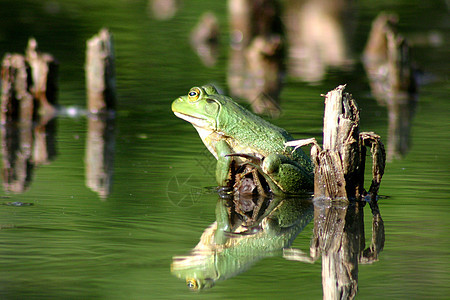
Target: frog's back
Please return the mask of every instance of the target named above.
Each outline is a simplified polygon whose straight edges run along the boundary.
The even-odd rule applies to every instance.
[[[227,116],[220,119],[218,125],[218,129],[227,139],[230,145],[233,145],[237,148],[252,150],[263,155],[274,153],[279,153],[288,154],[285,148],[284,143],[293,139],[289,133],[283,129],[270,123],[258,116],[254,114],[227,97],[225,105],[223,107],[223,113]]]

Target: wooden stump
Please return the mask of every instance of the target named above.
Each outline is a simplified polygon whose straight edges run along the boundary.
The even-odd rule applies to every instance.
[[[313,144],[311,151],[311,158],[315,167],[315,179],[314,198],[326,198],[334,200],[359,200],[367,193],[364,189],[364,178],[366,147],[371,147],[373,163],[372,171],[373,179],[369,191],[373,200],[375,200],[384,171],[385,163],[385,152],[384,147],[379,136],[372,132],[359,133],[359,113],[356,103],[350,94],[344,93],[345,85],[341,85],[325,95],[325,101],[323,151],[314,139],[287,142],[286,145],[299,147],[308,144]]]
[[[363,181],[359,180],[364,173],[364,168],[360,168],[362,158],[360,156],[359,131],[359,113],[355,102],[349,94],[343,94],[344,86],[339,86],[335,90],[328,93],[325,97],[324,130],[323,149],[322,151],[313,146],[311,155],[315,165],[315,197],[325,197],[333,199],[338,198],[355,198],[361,194]]]
[[[111,35],[107,29],[102,29],[99,33],[87,41],[86,62],[85,68],[86,76],[86,81],[88,104],[88,111],[91,113],[103,113],[114,109],[115,105],[115,79],[114,56],[113,41]]]
[[[308,144],[313,144],[311,151],[311,157],[314,164],[315,181],[314,194],[314,237],[311,244],[310,254],[314,261],[322,254],[322,275],[323,299],[354,299],[358,288],[358,264],[376,261],[384,245],[384,225],[378,209],[376,198],[385,166],[385,151],[379,136],[372,132],[359,132],[359,113],[356,103],[350,94],[344,93],[345,85],[341,85],[325,95],[325,101],[323,150],[314,139],[289,142],[285,145],[298,147]],[[365,249],[364,224],[363,208],[366,202],[360,200],[367,194],[364,188],[364,176],[366,147],[370,147],[373,161],[372,170],[372,183],[369,189],[373,219],[372,230],[372,242],[370,248]]]

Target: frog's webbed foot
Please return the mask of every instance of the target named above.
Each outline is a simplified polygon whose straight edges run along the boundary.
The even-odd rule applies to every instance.
[[[262,230],[261,226],[246,227],[244,226],[242,227],[246,229],[238,232],[234,232],[230,231],[225,232],[225,236],[229,238],[239,238],[245,236],[253,235],[256,234]]]
[[[228,186],[219,186],[217,189],[217,191],[220,197],[224,199],[228,199],[230,197],[233,190],[233,188]]]

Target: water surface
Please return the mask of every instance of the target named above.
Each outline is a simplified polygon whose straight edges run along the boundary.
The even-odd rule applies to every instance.
[[[84,42],[105,25],[115,35],[117,86],[117,111],[113,132],[112,191],[104,198],[86,186],[85,163],[88,120],[85,116],[57,118],[55,140],[57,154],[52,161],[34,168],[28,188],[21,193],[0,192],[0,229],[0,299],[86,298],[91,299],[177,299],[181,298],[230,299],[252,298],[317,299],[322,298],[321,263],[310,264],[288,261],[279,256],[262,259],[246,272],[216,285],[212,290],[192,294],[181,280],[170,274],[172,256],[187,254],[197,243],[204,229],[214,222],[217,197],[213,175],[214,159],[205,149],[193,127],[174,116],[170,109],[170,102],[193,86],[213,82],[228,94],[226,76],[228,48],[226,3],[206,1],[185,1],[173,19],[158,21],[148,9],[146,1],[72,1],[0,1],[2,25],[0,29],[0,54],[23,51],[29,37],[34,36],[42,50],[53,54],[60,62],[59,105],[85,107],[84,74]],[[363,1],[358,3],[352,48],[357,61],[366,41],[371,21],[382,10],[394,11],[399,15],[401,32],[407,37],[418,40],[413,52],[414,59],[431,80],[422,86],[411,129],[411,146],[406,156],[388,162],[381,186],[379,206],[385,227],[385,245],[377,263],[359,266],[359,299],[445,299],[450,291],[449,256],[449,144],[448,21],[448,8],[444,1],[417,1],[377,2]],[[281,94],[282,116],[271,121],[292,133],[296,138],[321,137],[323,110],[322,94],[345,82],[361,109],[361,130],[377,132],[386,141],[388,130],[388,111],[372,98],[364,70],[358,61],[352,70],[334,70],[327,73],[324,79],[312,85],[288,76]],[[222,30],[219,58],[215,67],[205,67],[189,45],[189,34],[201,13],[211,9],[217,14]],[[295,239],[293,246],[308,253],[313,231],[312,222]],[[432,31],[444,40],[435,45],[420,40]],[[368,211],[365,216],[366,239],[370,241],[371,217]],[[23,206],[6,205],[12,202],[31,203]]]

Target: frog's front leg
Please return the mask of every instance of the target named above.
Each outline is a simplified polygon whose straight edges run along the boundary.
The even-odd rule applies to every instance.
[[[223,140],[216,143],[215,149],[217,154],[216,177],[217,183],[221,186],[227,186],[229,179],[230,174],[229,170],[232,162],[232,157],[226,155],[233,153],[230,147],[227,143]]]
[[[305,168],[298,163],[283,155],[272,153],[265,158],[262,165],[263,172],[269,176],[284,193],[299,193],[307,191],[312,191],[313,187],[313,175]]]
[[[231,229],[231,225],[229,221],[229,218],[227,206],[227,201],[228,200],[219,198],[218,202],[216,206],[216,212],[215,210],[216,216],[217,228],[214,237],[214,242],[219,245],[224,245],[227,240],[227,238],[226,233],[230,231]]]

